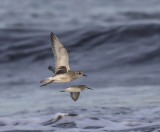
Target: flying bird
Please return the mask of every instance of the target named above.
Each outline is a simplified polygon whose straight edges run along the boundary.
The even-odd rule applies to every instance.
[[[78,78],[82,76],[86,76],[83,72],[79,71],[74,71],[70,70],[69,62],[69,58],[68,54],[66,50],[62,44],[56,36],[57,35],[55,35],[51,32],[50,36],[51,40],[51,44],[52,50],[54,54],[54,60],[55,68],[54,68],[51,66],[50,66],[47,68],[53,72],[53,76],[47,78],[39,82],[42,83],[47,82],[44,84],[40,86],[45,86],[53,82],[69,82]]]
[[[89,88],[85,85],[74,85],[76,86],[72,86],[60,91],[61,92],[70,92],[70,94],[71,98],[75,101],[77,101],[80,95],[80,92],[86,89],[94,90],[91,88]]]

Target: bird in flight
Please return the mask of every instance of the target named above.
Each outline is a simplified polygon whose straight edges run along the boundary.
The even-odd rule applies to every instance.
[[[85,90],[86,89],[94,90],[91,88],[89,88],[85,85],[74,85],[76,86],[72,86],[60,91],[61,92],[70,92],[71,98],[75,101],[77,101],[79,97],[81,91]]]
[[[54,60],[55,68],[54,68],[51,66],[50,66],[47,68],[53,72],[53,76],[47,78],[39,82],[42,83],[47,82],[44,84],[40,86],[45,86],[53,82],[69,82],[78,78],[82,76],[86,76],[83,72],[79,71],[74,71],[70,70],[69,62],[69,58],[68,54],[66,50],[62,44],[56,36],[57,35],[55,35],[51,32],[50,36],[51,40],[51,44],[52,50],[54,54]]]

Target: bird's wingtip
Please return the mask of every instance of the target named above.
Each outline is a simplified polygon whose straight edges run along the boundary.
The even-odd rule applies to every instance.
[[[53,39],[57,38],[55,34],[52,32],[51,31],[50,36],[52,42],[52,38]]]
[[[55,37],[56,37],[54,33],[52,31],[50,34],[51,41],[52,43]]]
[[[54,33],[52,32],[49,34],[52,36],[54,36]]]

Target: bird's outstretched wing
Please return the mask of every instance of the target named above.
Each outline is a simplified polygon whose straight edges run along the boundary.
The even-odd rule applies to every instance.
[[[79,97],[80,93],[81,92],[70,92],[71,98],[75,101],[77,101]]]
[[[51,36],[50,34],[51,40],[51,44],[52,50],[54,54],[55,71],[55,73],[58,72],[59,68],[63,66],[64,67],[66,67],[68,73],[69,69],[70,71],[69,63],[69,59],[68,54],[66,50],[59,40],[56,36],[57,35],[54,35],[51,31]]]

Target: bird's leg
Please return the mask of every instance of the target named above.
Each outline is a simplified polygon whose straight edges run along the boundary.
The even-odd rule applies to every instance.
[[[45,86],[55,81],[53,80],[49,82],[40,86],[40,87]]]
[[[55,73],[55,68],[51,66],[48,66],[48,69],[54,73]]]

